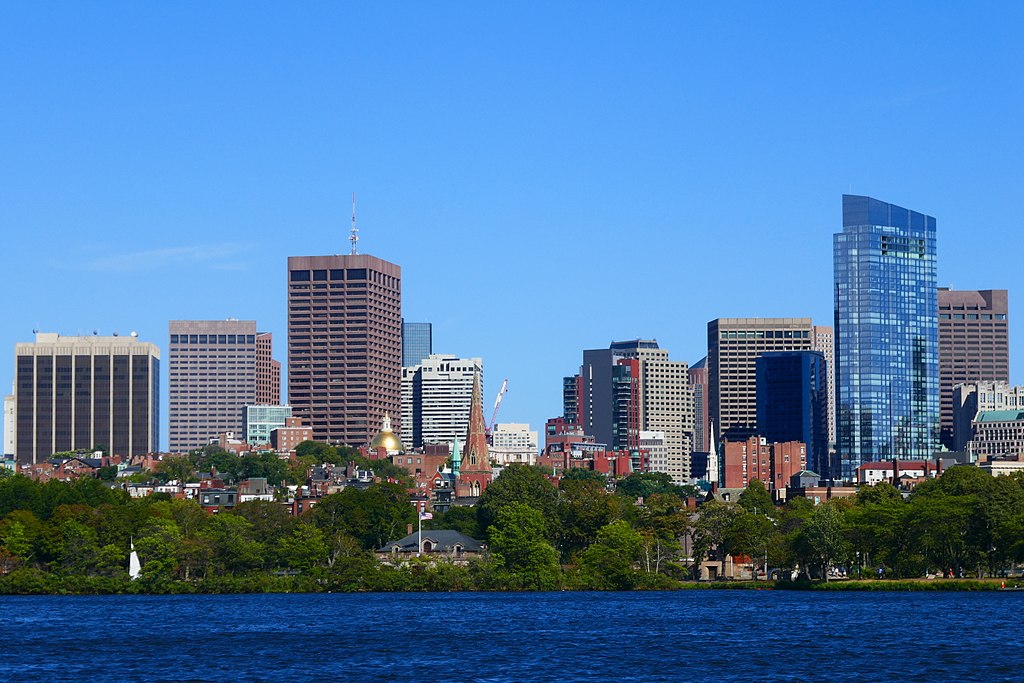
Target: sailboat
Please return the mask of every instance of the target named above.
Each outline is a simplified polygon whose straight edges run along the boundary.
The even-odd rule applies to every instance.
[[[141,572],[141,564],[137,553],[134,547],[134,543],[132,538],[129,562],[129,576],[131,580],[137,579]]]

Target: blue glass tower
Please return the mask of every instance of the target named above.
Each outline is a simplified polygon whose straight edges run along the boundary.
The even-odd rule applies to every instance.
[[[825,357],[821,352],[809,351],[764,352],[755,360],[757,428],[758,434],[771,442],[801,441],[807,448],[808,467],[823,478],[830,479],[834,476],[829,458],[828,429],[828,376]]]
[[[934,218],[868,197],[843,195],[843,231],[834,235],[836,400],[837,450],[843,478],[852,479],[859,464],[891,458],[929,459],[937,445],[939,424],[936,226]]]
[[[403,318],[402,323],[402,367],[412,367],[418,365],[432,354],[432,324],[424,322],[406,322]]]

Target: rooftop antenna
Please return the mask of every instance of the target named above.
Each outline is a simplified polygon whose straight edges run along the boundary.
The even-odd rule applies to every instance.
[[[351,255],[357,255],[358,230],[356,226],[356,196],[354,191],[352,194],[352,208],[351,231],[349,239],[351,243]]]

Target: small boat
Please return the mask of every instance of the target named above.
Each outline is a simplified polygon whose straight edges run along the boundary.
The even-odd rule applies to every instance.
[[[129,562],[129,576],[131,580],[137,579],[141,572],[141,564],[137,553],[134,547],[133,539],[131,542],[131,546]]]

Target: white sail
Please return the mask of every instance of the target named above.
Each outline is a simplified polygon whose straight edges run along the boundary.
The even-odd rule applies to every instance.
[[[133,540],[131,543],[131,548],[129,564],[129,577],[133,580],[139,577],[141,570],[141,564],[137,553],[134,547]]]

